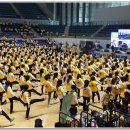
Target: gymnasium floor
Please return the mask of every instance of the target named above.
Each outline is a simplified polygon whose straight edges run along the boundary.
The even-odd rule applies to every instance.
[[[14,101],[14,113],[10,115],[9,112],[9,103],[8,103],[2,107],[4,111],[8,113],[11,117],[15,117],[15,120],[11,123],[1,115],[0,116],[1,121],[0,124],[1,127],[14,128],[34,128],[34,125],[35,119],[39,118],[43,119],[43,124],[44,128],[54,128],[54,123],[58,121],[59,105],[59,99],[56,100],[52,99],[51,102],[52,105],[49,107],[48,108],[47,101],[48,100],[31,105],[30,115],[30,119],[28,120],[25,119],[25,115],[26,107],[23,106],[20,102]],[[32,93],[32,99],[39,98],[41,97],[37,95]],[[94,105],[95,105],[99,107],[101,106],[101,103],[95,103]],[[80,113],[82,110],[82,106],[79,106],[78,109]],[[100,97],[102,92],[100,90]],[[81,96],[82,96],[82,89],[81,91]],[[80,101],[82,101],[82,97],[80,99]],[[95,101],[97,102],[97,98],[95,97],[96,100]],[[18,94],[18,93],[19,92],[15,93]],[[95,109],[94,107],[93,109]]]

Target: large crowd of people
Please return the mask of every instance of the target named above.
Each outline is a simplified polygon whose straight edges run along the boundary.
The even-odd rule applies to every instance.
[[[129,114],[130,98],[130,81],[129,77],[130,73],[130,61],[127,59],[122,60],[111,57],[111,56],[106,59],[102,56],[98,58],[92,56],[87,54],[79,55],[71,50],[71,48],[63,48],[63,51],[58,51],[52,47],[42,46],[31,46],[21,45],[23,46],[9,47],[2,47],[0,53],[0,106],[3,106],[0,110],[0,114],[4,115],[9,121],[13,122],[14,118],[10,118],[3,109],[8,100],[10,104],[10,114],[12,114],[14,110],[13,107],[15,104],[14,100],[19,101],[26,109],[25,119],[29,119],[30,106],[35,103],[44,101],[48,99],[48,108],[51,104],[50,103],[53,97],[54,99],[58,98],[60,103],[59,110],[61,111],[64,95],[72,94],[70,113],[70,117],[75,119],[79,121],[81,117],[80,114],[77,114],[78,112],[77,108],[81,105],[83,106],[82,111],[86,111],[86,107],[90,104],[96,104],[95,99],[97,98],[101,105],[104,111],[101,115],[95,110],[91,111],[90,127],[100,127],[100,126],[96,117],[101,117],[105,123],[107,117],[106,110],[109,114],[108,118],[112,118],[108,121],[112,121],[101,127],[105,127],[109,124],[114,123],[116,117],[117,126],[120,127],[128,126],[128,123],[124,125],[123,121],[125,120],[124,114]],[[36,99],[32,98],[32,92],[40,97]],[[59,127],[61,126],[59,122],[54,125]],[[15,87],[16,83],[19,87],[17,90]],[[72,121],[70,118],[66,118],[66,120]],[[111,114],[111,110],[112,110],[116,113]],[[117,108],[121,112],[116,112]],[[68,123],[67,127],[71,127]],[[20,91],[20,94],[15,94]],[[83,100],[81,104],[81,99]],[[102,91],[102,93],[98,92]]]

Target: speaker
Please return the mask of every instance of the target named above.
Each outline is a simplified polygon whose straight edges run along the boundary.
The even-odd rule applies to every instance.
[[[87,41],[86,44],[86,49],[91,50],[92,50],[94,45],[92,41]]]
[[[106,48],[109,49],[110,48],[110,44],[106,44]]]

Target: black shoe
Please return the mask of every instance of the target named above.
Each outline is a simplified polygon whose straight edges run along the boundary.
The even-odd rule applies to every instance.
[[[7,103],[6,99],[5,101],[0,104],[3,105],[7,104]]]
[[[11,118],[10,121],[11,122],[13,122],[15,118]]]

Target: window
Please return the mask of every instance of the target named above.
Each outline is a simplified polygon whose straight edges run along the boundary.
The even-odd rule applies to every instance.
[[[83,3],[79,3],[79,22],[82,23],[83,11]]]
[[[89,5],[88,3],[86,7],[85,5],[85,22],[89,22]]]
[[[75,2],[73,5],[73,23],[76,23],[77,13],[77,9],[76,11],[77,5]]]

